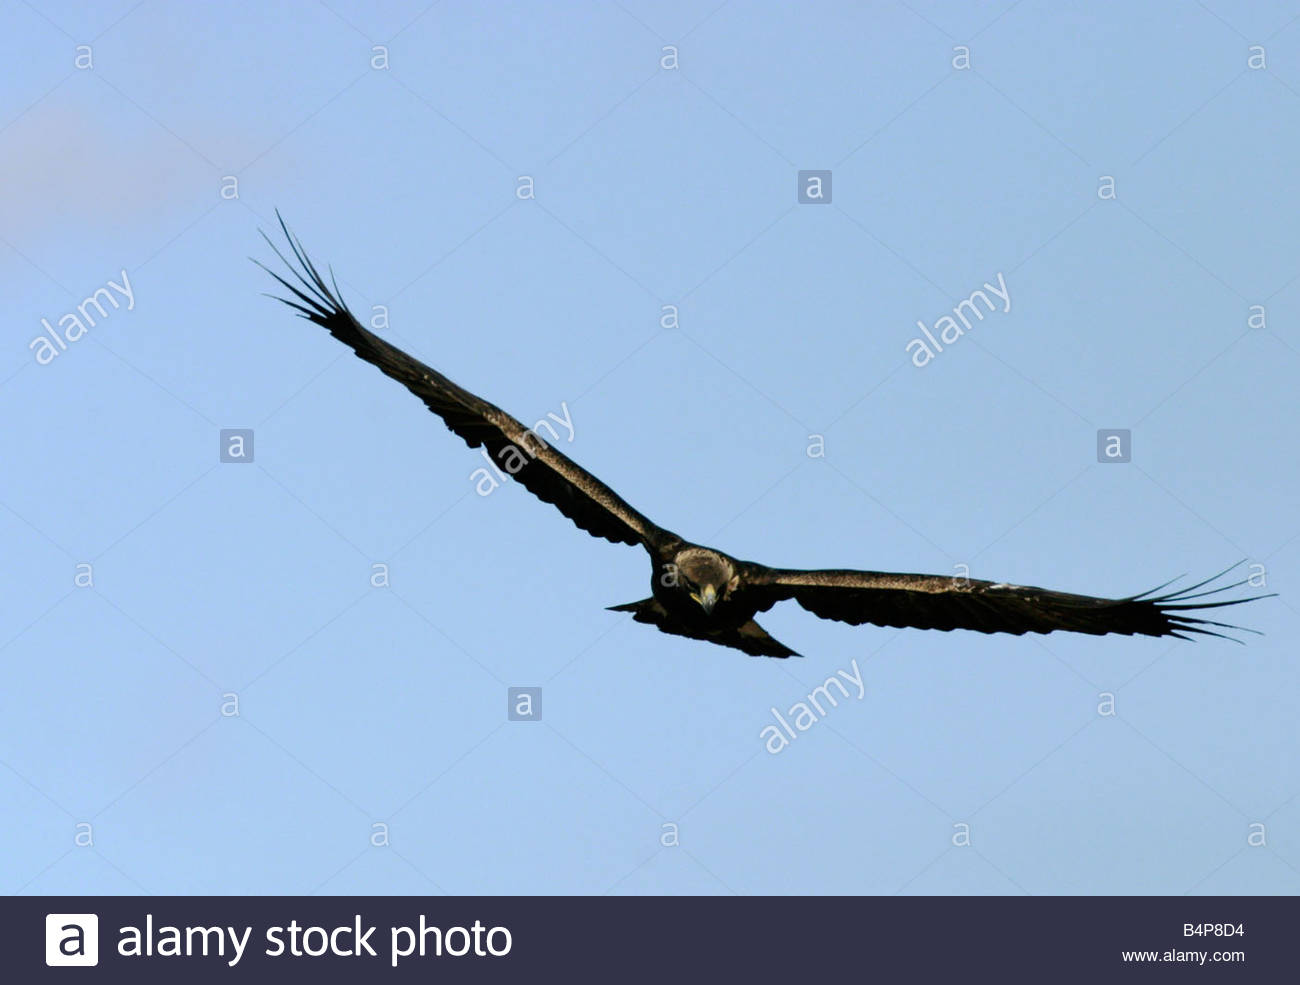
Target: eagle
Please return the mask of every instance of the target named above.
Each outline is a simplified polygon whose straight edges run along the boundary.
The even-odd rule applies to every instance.
[[[1192,639],[1191,633],[1241,641],[1216,630],[1257,631],[1190,615],[1268,597],[1264,595],[1223,599],[1220,594],[1249,583],[1249,579],[1206,588],[1244,562],[1196,584],[1160,595],[1173,581],[1135,596],[1103,598],[1013,584],[947,576],[840,569],[804,570],[770,567],[691,542],[649,520],[604,483],[505,412],[363,327],[344,303],[331,269],[328,284],[277,211],[292,262],[263,231],[264,239],[288,269],[296,284],[257,261],[292,297],[273,296],[353,350],[354,354],[405,386],[471,448],[484,448],[494,461],[510,460],[512,477],[539,499],[551,504],[583,531],[614,543],[643,547],[652,562],[651,595],[641,600],[608,607],[663,632],[733,648],[752,656],[783,658],[800,655],[768,634],[754,619],[781,601],[792,600],[818,617],[850,624],[1014,634],[1066,631],[1094,635],[1117,634]]]

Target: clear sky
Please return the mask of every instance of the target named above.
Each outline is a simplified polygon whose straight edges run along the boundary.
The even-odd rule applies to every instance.
[[[0,7],[0,552],[0,890],[13,893],[1294,893],[1300,890],[1300,509],[1300,184],[1300,5],[1293,3],[641,3],[301,2],[272,4],[44,3]],[[644,553],[590,538],[513,484],[480,497],[469,478],[481,462],[411,395],[260,292],[277,207],[365,321],[386,312],[385,336],[525,421],[569,415],[560,447],[663,526],[741,557],[777,564],[961,574],[1110,596],[1139,592],[1184,572],[1204,578],[1242,558],[1280,596],[1231,613],[1265,635],[1247,643],[930,633],[828,624],[787,603],[762,622],[804,659],[771,661],[664,635],[603,607],[647,595]],[[907,345],[987,282],[1009,296],[919,368]],[[779,753],[765,750],[762,731],[829,677],[862,678]],[[541,687],[541,721],[507,722],[507,691]],[[220,429],[252,429],[252,461],[220,463]],[[1098,431],[1130,431],[1131,462],[1097,462]],[[799,171],[829,171],[829,201],[799,204]],[[106,313],[80,333],[63,319],[99,289]],[[41,363],[43,320],[75,337]]]

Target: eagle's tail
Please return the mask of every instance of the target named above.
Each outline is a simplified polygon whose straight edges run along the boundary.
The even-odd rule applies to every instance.
[[[635,602],[607,607],[612,611],[632,612],[634,621],[655,626],[662,632],[736,648],[752,656],[764,656],[782,658],[801,655],[773,638],[752,619],[738,627],[721,625],[714,629],[685,624],[673,618],[660,602],[652,597]]]

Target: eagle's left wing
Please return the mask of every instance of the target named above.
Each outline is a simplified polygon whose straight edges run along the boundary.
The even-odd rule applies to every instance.
[[[1188,637],[1188,633],[1228,637],[1207,627],[1253,631],[1225,623],[1195,617],[1187,613],[1245,603],[1268,595],[1213,601],[1195,601],[1247,584],[1247,580],[1198,592],[1226,572],[1187,588],[1162,595],[1156,594],[1166,585],[1138,595],[1114,599],[1073,594],[1034,587],[943,576],[843,570],[787,570],[747,564],[743,581],[763,612],[780,600],[792,599],[817,616],[847,623],[943,630],[966,629],[987,633],[1047,633],[1060,630],[1096,635],[1113,634]]]

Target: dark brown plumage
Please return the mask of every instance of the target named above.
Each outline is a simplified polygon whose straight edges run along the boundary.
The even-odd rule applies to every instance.
[[[1189,614],[1239,604],[1267,596],[1200,601],[1245,584],[1245,580],[1197,592],[1227,572],[1182,590],[1159,595],[1164,586],[1139,595],[1109,599],[1008,584],[940,576],[844,570],[799,570],[771,568],[690,543],[650,521],[604,484],[508,414],[365,329],[348,310],[333,280],[328,285],[280,218],[280,224],[297,265],[267,241],[297,279],[299,287],[258,263],[297,299],[278,298],[415,394],[472,448],[484,447],[495,461],[524,461],[513,477],[538,498],[552,504],[584,531],[612,542],[645,547],[653,562],[652,595],[640,601],[611,607],[664,632],[735,648],[754,656],[786,657],[798,654],[767,634],[752,618],[781,601],[792,600],[819,617],[854,624],[1015,634],[1067,631],[1096,635],[1109,634],[1188,637],[1187,633],[1227,637],[1216,630],[1241,628]]]

